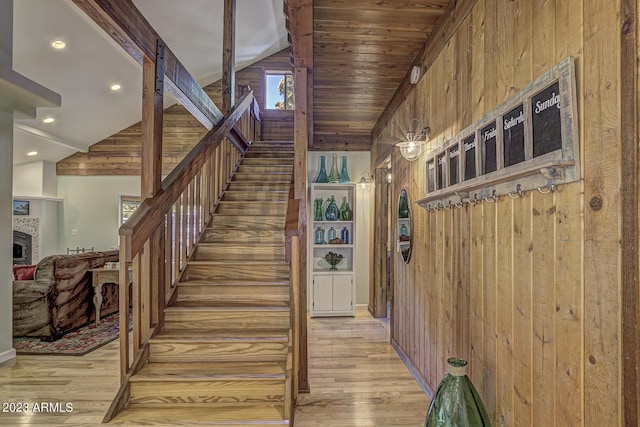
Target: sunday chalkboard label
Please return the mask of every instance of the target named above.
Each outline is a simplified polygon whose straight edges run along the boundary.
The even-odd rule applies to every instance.
[[[464,160],[464,180],[468,180],[476,177],[476,137],[475,133],[468,137],[463,140]]]
[[[441,155],[437,157],[437,189],[441,189],[446,187],[446,171],[447,167],[445,154],[441,154]]]
[[[497,133],[496,123],[494,122],[481,129],[480,136],[482,140],[482,164],[483,166],[482,173],[486,174],[497,170],[497,155],[496,151]]]
[[[504,166],[506,167],[525,161],[525,118],[523,105],[521,104],[503,116],[503,132],[504,154]]]
[[[561,115],[559,82],[556,82],[532,97],[531,102],[532,109],[533,141],[533,156],[535,157],[555,151],[562,148]]]

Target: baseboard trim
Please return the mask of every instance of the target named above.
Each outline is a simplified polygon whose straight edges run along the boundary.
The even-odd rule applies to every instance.
[[[433,399],[434,392],[424,381],[420,375],[419,372],[404,352],[396,341],[392,337],[391,342],[392,346],[398,355],[412,375],[418,384],[431,401],[432,397]]]
[[[4,352],[0,353],[0,364],[16,358],[16,350],[12,348]]]
[[[368,306],[368,304],[366,303],[362,304],[358,304],[354,305],[357,307],[355,308],[367,308]]]

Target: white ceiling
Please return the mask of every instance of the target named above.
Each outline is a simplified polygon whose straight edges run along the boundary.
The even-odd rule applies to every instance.
[[[141,67],[101,29],[69,0],[14,0],[13,69],[29,78],[62,95],[62,108],[40,108],[35,120],[16,120],[14,136],[14,165],[35,161],[57,161],[77,151],[84,151],[91,145],[139,121],[141,117]],[[220,79],[222,66],[222,0],[132,0],[180,60],[202,86]],[[287,40],[282,0],[237,0],[236,45],[236,69],[241,68],[287,47]],[[66,41],[67,47],[59,52],[51,48],[50,42],[58,39]],[[112,92],[109,88],[114,82],[123,86],[119,92]],[[55,117],[55,123],[45,125],[42,121],[46,117]],[[38,151],[39,155],[32,157],[25,156],[28,151]],[[166,104],[174,103],[174,99],[165,93]]]

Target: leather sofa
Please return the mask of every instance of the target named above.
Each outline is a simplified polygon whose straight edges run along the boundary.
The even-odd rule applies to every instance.
[[[84,325],[95,319],[92,279],[90,269],[103,267],[106,262],[117,262],[119,257],[118,250],[104,252],[93,252],[69,255],[52,255],[44,258],[37,264],[33,280],[13,280],[13,336],[35,336],[45,340],[56,340],[69,331]],[[114,284],[105,284],[102,291],[103,299],[100,316],[104,316],[118,311],[118,287]]]

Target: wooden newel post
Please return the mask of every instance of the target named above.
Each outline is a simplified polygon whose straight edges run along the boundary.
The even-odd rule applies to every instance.
[[[143,63],[143,95],[142,118],[141,185],[141,198],[143,199],[155,196],[160,191],[162,172],[162,148],[163,114],[164,70],[164,45],[158,41],[155,60],[145,56]]]

